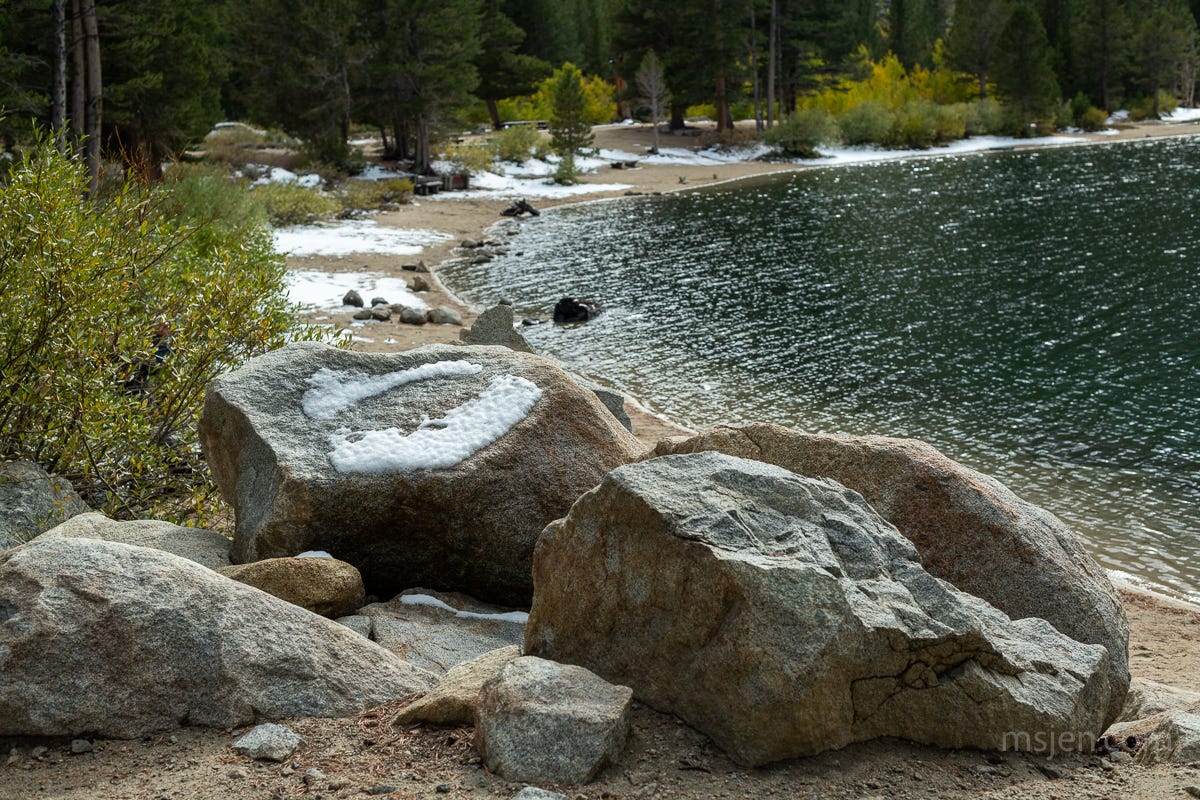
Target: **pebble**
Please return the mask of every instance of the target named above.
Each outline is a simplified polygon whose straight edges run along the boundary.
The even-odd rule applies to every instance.
[[[230,770],[226,773],[228,778],[233,779],[243,779],[247,778],[247,773],[241,769],[235,768]]]
[[[39,745],[32,748],[30,754],[32,758],[36,759],[40,759],[47,753],[48,749],[47,747]]]
[[[93,749],[93,745],[89,740],[83,739],[73,739],[70,743],[69,749],[72,754],[81,754],[91,752]]]
[[[19,749],[13,746],[10,751],[6,762],[6,766],[13,766],[17,764],[21,761],[21,755]]]
[[[397,790],[395,786],[384,784],[380,784],[367,789],[366,793],[370,795],[384,795],[393,793]]]
[[[449,784],[440,784],[436,786],[435,791],[440,794],[447,794],[451,792],[452,788]]]
[[[310,768],[306,770],[303,780],[306,785],[310,785],[318,781],[326,780],[326,774],[315,768]]]

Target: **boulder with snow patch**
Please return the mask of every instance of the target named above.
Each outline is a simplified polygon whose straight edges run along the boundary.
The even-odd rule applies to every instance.
[[[522,656],[518,645],[510,645],[487,653],[453,667],[443,675],[435,687],[400,710],[393,719],[393,725],[404,725],[422,723],[449,726],[474,724],[481,689],[485,683],[493,678],[508,663]]]
[[[18,460],[0,464],[0,550],[19,545],[75,516],[90,511],[89,507],[80,499],[68,481],[49,474],[34,462]]]
[[[630,729],[632,692],[625,686],[614,686],[582,667],[560,664],[539,658],[522,657],[509,662],[481,688],[476,723],[476,746],[488,769],[512,781],[582,784],[592,780],[604,766],[615,762],[625,745]]]
[[[743,426],[721,426],[689,438],[666,439],[658,444],[654,455],[714,451],[774,464],[804,476],[830,478],[861,494],[872,507],[916,546],[926,570],[961,590],[985,600],[1012,618],[1038,617],[1046,620],[1063,633],[1080,642],[1103,645],[1109,650],[1110,696],[1106,705],[1106,723],[1118,717],[1130,679],[1127,654],[1129,630],[1125,609],[1109,579],[1064,523],[1043,509],[1022,500],[997,480],[953,461],[929,445],[916,440],[871,436],[859,437],[809,434],[772,424],[751,424]]]
[[[596,399],[549,360],[496,347],[431,346],[395,354],[351,352],[313,343],[296,343],[247,362],[241,369],[215,379],[208,389],[199,435],[221,492],[236,510],[235,563],[289,555],[311,549],[325,549],[358,567],[370,592],[385,596],[413,586],[463,592],[486,601],[514,605],[527,604],[532,595],[531,563],[534,544],[544,525],[566,513],[575,499],[613,468],[637,458],[643,450]]]
[[[664,712],[676,713],[746,766],[812,754],[879,737],[897,737],[941,747],[1036,750],[1052,739],[1013,740],[1010,731],[1068,734],[1082,747],[1081,731],[1101,732],[1110,691],[1107,650],[1068,638],[1040,619],[1011,620],[1000,611],[925,572],[915,548],[853,492],[829,480],[802,478],[779,467],[713,453],[661,457],[615,470],[541,535],[535,558],[535,596],[526,633],[525,653],[587,667],[609,681],[630,686],[640,700]]]
[[[300,716],[342,716],[431,687],[435,679],[338,624],[224,577],[189,560],[157,550],[85,538],[44,537],[0,555],[0,711],[0,736],[93,734],[120,738],[188,724],[226,728],[266,719]]]
[[[190,560],[214,570],[229,566],[229,555],[232,544],[230,540],[218,533],[205,529],[179,526],[159,520],[141,520],[115,521],[96,511],[76,516],[44,534],[50,537],[95,539],[161,550]]]
[[[224,567],[217,571],[236,581],[261,590],[276,597],[325,617],[338,617],[351,614],[362,605],[365,595],[363,581],[357,568],[346,562],[328,557],[297,557],[293,558],[275,558]]]
[[[528,616],[526,612],[485,604],[463,594],[413,588],[385,603],[374,603],[359,610],[356,615],[369,619],[368,637],[413,665],[439,676],[457,665],[499,648],[520,644],[524,638],[524,627]]]

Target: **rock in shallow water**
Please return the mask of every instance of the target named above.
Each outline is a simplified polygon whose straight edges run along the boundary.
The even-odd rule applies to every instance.
[[[815,753],[886,735],[947,747],[1048,750],[1071,737],[1072,747],[1088,747],[1103,726],[1109,692],[1108,653],[1102,646],[1077,643],[1038,618],[1013,621],[993,607],[927,574],[914,548],[854,493],[833,482],[803,478],[777,467],[712,453],[659,458],[617,469],[541,536],[535,558],[535,598],[526,634],[526,653],[586,667],[610,681],[631,687],[640,701],[677,715],[709,735],[737,761],[750,765]]]

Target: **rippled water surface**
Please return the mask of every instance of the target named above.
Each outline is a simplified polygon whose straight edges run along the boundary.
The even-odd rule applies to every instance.
[[[535,349],[641,398],[693,428],[729,421],[769,420],[813,431],[910,436],[928,441],[955,459],[1000,478],[1018,494],[1053,511],[1077,528],[1102,563],[1200,600],[1200,236],[1200,139],[1170,140],[816,169],[773,181],[664,197],[642,197],[561,209],[528,223],[511,254],[485,267],[448,267],[442,275],[462,296],[481,305],[507,295],[521,314],[547,316],[560,295],[588,295],[606,303],[609,313],[576,329],[542,325],[525,331]]]

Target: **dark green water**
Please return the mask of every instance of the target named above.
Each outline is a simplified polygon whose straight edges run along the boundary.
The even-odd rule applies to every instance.
[[[520,314],[547,316],[560,295],[588,295],[606,303],[609,314],[578,329],[541,326],[527,332],[534,348],[646,400],[671,417],[697,428],[726,421],[769,420],[813,431],[917,437],[965,464],[995,475],[1024,497],[1055,512],[1075,527],[1103,564],[1200,600],[1200,241],[1200,139],[1166,140],[817,169],[772,182],[657,198],[636,198],[561,209],[528,224],[512,254],[485,267],[454,267],[442,273],[461,295],[482,305],[508,295]]]

